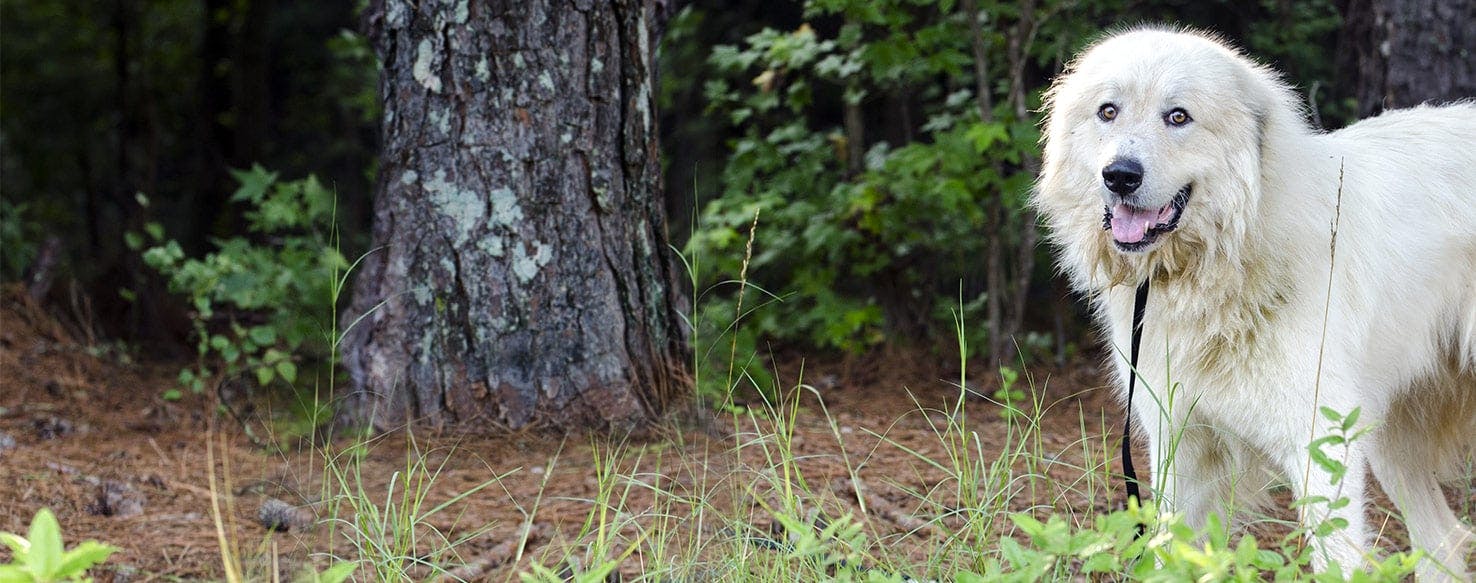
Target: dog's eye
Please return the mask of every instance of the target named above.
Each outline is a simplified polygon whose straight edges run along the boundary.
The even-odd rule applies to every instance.
[[[1113,121],[1117,116],[1118,112],[1116,106],[1111,103],[1107,103],[1100,106],[1097,115],[1100,120],[1105,121]]]
[[[1169,112],[1165,117],[1165,122],[1172,126],[1182,126],[1192,121],[1192,119],[1184,109],[1180,108],[1175,108]]]

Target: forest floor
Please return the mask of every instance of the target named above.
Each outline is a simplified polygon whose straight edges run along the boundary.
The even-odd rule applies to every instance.
[[[661,438],[627,443],[523,434],[497,436],[400,431],[364,441],[312,439],[290,429],[293,408],[261,394],[231,407],[237,415],[223,414],[216,394],[190,395],[170,403],[159,396],[175,384],[179,363],[140,363],[115,350],[88,345],[42,310],[7,295],[0,316],[0,531],[23,533],[37,509],[48,506],[57,514],[68,544],[94,538],[122,548],[96,575],[99,581],[219,580],[223,578],[222,538],[249,580],[291,580],[309,565],[319,570],[374,539],[395,546],[384,523],[395,523],[405,493],[425,493],[419,514],[472,489],[483,488],[422,519],[407,555],[443,565],[467,580],[510,581],[535,562],[559,569],[592,541],[586,520],[602,499],[614,509],[609,540],[639,548],[620,563],[627,577],[669,557],[651,556],[653,520],[686,519],[677,536],[711,541],[737,536],[732,517],[748,517],[754,539],[783,538],[772,517],[772,505],[805,500],[812,508],[791,510],[808,518],[854,513],[868,536],[923,564],[947,536],[949,509],[936,506],[930,493],[949,486],[948,447],[939,432],[959,395],[957,358],[921,352],[820,362],[794,360],[776,367],[779,378],[808,383],[792,424],[774,427],[771,416],[745,414],[741,407],[667,430]],[[1038,396],[1043,408],[1029,446],[1035,453],[1029,486],[1011,490],[1010,510],[1087,517],[1121,505],[1120,481],[1114,478],[1120,411],[1093,365],[1085,363],[1020,383]],[[965,412],[979,452],[1001,452],[1019,446],[1020,432],[986,399],[970,399]],[[352,520],[375,512],[330,512],[325,501],[347,490],[377,504],[378,519]],[[707,508],[722,508],[723,519],[675,507],[692,497],[708,497]],[[431,556],[419,548],[441,538],[457,542],[451,553]],[[266,529],[261,515],[284,517],[285,532]],[[1451,492],[1469,514],[1476,491]],[[704,546],[674,540],[664,543],[677,554]],[[778,496],[785,483],[805,491],[804,496]],[[793,437],[775,441],[762,437],[787,428]],[[1383,542],[1395,545],[1402,536],[1392,526]],[[774,477],[787,466],[794,472],[786,481]]]

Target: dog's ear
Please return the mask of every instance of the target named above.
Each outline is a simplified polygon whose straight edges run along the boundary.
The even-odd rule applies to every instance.
[[[1304,111],[1294,91],[1284,82],[1276,71],[1240,56],[1243,66],[1238,90],[1245,100],[1242,104],[1251,123],[1249,130],[1253,133],[1245,139],[1252,140],[1253,159],[1233,161],[1234,170],[1252,197],[1259,199],[1262,168],[1266,167],[1268,158],[1286,154],[1275,151],[1276,145],[1272,143],[1278,136],[1307,132]]]
[[[1283,80],[1281,74],[1270,68],[1256,63],[1242,56],[1245,68],[1241,82],[1241,93],[1250,97],[1248,105],[1255,120],[1257,150],[1265,157],[1268,138],[1289,132],[1299,134],[1308,130],[1306,109],[1294,90]]]

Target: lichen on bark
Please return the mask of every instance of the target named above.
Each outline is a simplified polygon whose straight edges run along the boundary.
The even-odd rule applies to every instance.
[[[666,243],[652,98],[652,2],[571,2],[510,0],[498,2],[376,0],[366,12],[366,24],[385,69],[380,88],[386,111],[374,230],[377,251],[364,262],[345,321],[367,314],[344,338],[345,363],[352,386],[351,409],[381,428],[419,419],[465,427],[633,428],[650,420],[684,392],[689,349],[674,259]]]

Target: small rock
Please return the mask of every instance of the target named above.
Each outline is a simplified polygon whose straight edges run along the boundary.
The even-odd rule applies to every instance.
[[[12,449],[16,449],[17,445],[15,438],[6,432],[0,431],[0,456]]]
[[[305,530],[313,523],[314,519],[310,512],[304,508],[295,506],[276,498],[268,497],[262,503],[258,511],[258,518],[263,527],[273,531],[300,531]]]
[[[97,496],[95,501],[87,506],[87,510],[94,515],[117,517],[129,517],[142,514],[144,505],[146,501],[145,497],[131,486],[125,483],[113,480],[102,480],[97,487]]]
[[[111,583],[128,583],[134,580],[138,577],[139,573],[137,568],[131,565],[123,564],[119,564],[111,567]]]

